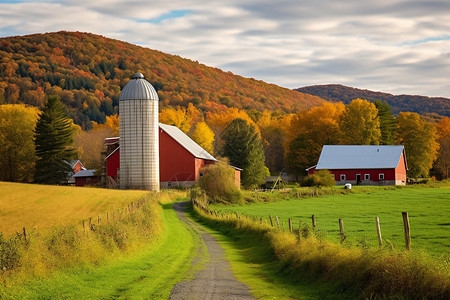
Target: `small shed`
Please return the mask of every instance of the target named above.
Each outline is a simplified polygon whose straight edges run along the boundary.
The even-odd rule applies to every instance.
[[[308,174],[314,174],[315,170],[328,169],[333,175],[337,185],[344,185],[347,183],[354,185],[405,185],[406,181],[407,161],[404,146],[382,145],[324,145],[317,165],[307,169]]]
[[[95,185],[97,184],[99,180],[99,176],[95,175],[96,170],[92,169],[90,170],[82,170],[78,172],[74,175],[72,176],[75,180],[75,186],[90,186]]]

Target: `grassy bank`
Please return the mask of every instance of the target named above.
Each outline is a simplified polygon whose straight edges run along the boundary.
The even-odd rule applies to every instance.
[[[113,299],[117,298],[136,299],[167,299],[174,284],[189,276],[188,270],[190,269],[192,260],[202,245],[200,238],[189,231],[176,216],[170,204],[163,204],[161,218],[162,224],[165,229],[159,236],[140,250],[125,256],[120,256],[101,264],[80,266],[59,271],[45,278],[31,280],[26,283],[7,290],[7,298],[14,299]]]
[[[26,233],[20,232],[6,236],[0,233],[0,296],[31,280],[44,279],[56,272],[82,268],[114,261],[135,253],[154,243],[164,232],[161,203],[173,202],[180,195],[173,193],[154,193],[131,191],[118,191],[99,189],[76,189],[68,187],[39,186],[16,184],[1,184],[8,187],[10,194],[6,197],[2,192],[1,200],[5,204],[8,196],[11,201],[1,213],[8,221],[14,219],[16,223],[31,223],[38,220],[42,227],[28,227]],[[46,218],[66,213],[72,211],[61,223],[54,224],[55,220],[45,222]],[[36,201],[27,199],[22,202],[20,196],[37,190],[41,193],[35,197]],[[78,218],[87,215],[93,216],[82,221]],[[28,204],[36,209],[34,213],[26,206]],[[22,207],[13,211],[12,207]],[[43,208],[51,208],[48,213]],[[14,218],[14,211],[18,212]],[[80,212],[76,211],[79,206]],[[31,217],[31,221],[26,218]]]
[[[315,215],[318,229],[322,236],[333,242],[338,242],[340,238],[338,218],[342,218],[344,222],[344,228],[348,244],[377,247],[378,243],[374,217],[380,217],[381,231],[385,245],[390,248],[404,249],[404,243],[403,222],[401,212],[408,211],[410,220],[412,239],[412,247],[415,252],[422,249],[442,261],[447,261],[450,257],[450,224],[448,220],[450,213],[450,187],[446,186],[436,188],[426,187],[386,188],[365,188],[364,193],[360,191],[343,195],[335,194],[302,198],[295,197],[294,192],[282,193],[275,192],[265,196],[262,192],[259,197],[285,198],[284,200],[269,202],[259,202],[247,205],[224,206],[215,205],[211,206],[218,211],[235,212],[264,219],[269,223],[269,215],[278,216],[284,227],[288,228],[288,218],[292,218],[296,230],[300,220],[311,227],[311,215]]]
[[[444,268],[426,257],[414,253],[402,251],[386,251],[370,248],[364,248],[335,244],[319,238],[307,231],[303,231],[300,237],[297,233],[291,233],[276,229],[243,216],[237,218],[232,214],[224,216],[205,213],[200,209],[196,209],[197,213],[213,227],[225,233],[237,230],[246,234],[250,237],[256,236],[263,240],[269,247],[274,257],[284,267],[278,273],[287,280],[302,282],[314,279],[315,282],[327,282],[332,288],[332,293],[364,298],[380,298],[445,299],[450,298],[450,273],[448,268]]]

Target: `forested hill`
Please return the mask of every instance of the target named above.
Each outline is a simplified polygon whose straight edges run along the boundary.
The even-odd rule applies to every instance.
[[[441,97],[432,97],[405,95],[397,95],[354,88],[341,85],[331,84],[329,85],[319,85],[304,87],[295,90],[317,96],[332,102],[337,102],[341,101],[347,104],[357,98],[365,99],[373,102],[377,99],[388,102],[390,105],[393,113],[397,114],[401,111],[405,111],[416,112],[420,114],[432,114],[436,113],[442,116],[450,117],[450,99]]]
[[[121,89],[132,77],[135,72],[142,72],[147,80],[152,83],[158,92],[161,107],[193,104],[202,111],[215,111],[230,107],[261,110],[281,110],[287,112],[293,112],[320,104],[323,100],[316,96],[301,93],[253,79],[245,78],[186,59],[124,42],[89,33],[69,32],[59,32],[0,38],[0,103],[24,103],[38,106],[42,106],[48,94],[58,94],[69,108],[76,123],[88,125],[89,120],[103,122],[106,116],[117,112],[118,100]]]

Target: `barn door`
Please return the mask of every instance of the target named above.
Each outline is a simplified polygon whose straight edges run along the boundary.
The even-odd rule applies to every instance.
[[[357,174],[356,177],[356,184],[359,185],[360,185],[361,181],[361,174]]]

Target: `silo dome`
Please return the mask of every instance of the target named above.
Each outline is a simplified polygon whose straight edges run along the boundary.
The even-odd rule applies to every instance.
[[[120,185],[121,189],[142,189],[146,190],[159,191],[160,186],[159,173],[159,156],[158,95],[153,87],[144,77],[142,73],[136,73],[131,81],[122,90],[119,100],[119,107],[120,123],[119,127],[120,143]]]

